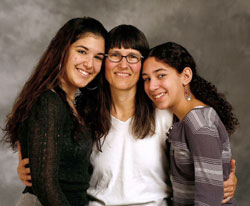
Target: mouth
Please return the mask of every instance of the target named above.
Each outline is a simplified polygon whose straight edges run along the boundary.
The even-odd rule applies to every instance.
[[[167,94],[167,92],[164,92],[160,93],[156,95],[152,95],[153,98],[157,100],[158,99],[159,99]]]
[[[79,73],[83,76],[87,77],[91,75],[93,74],[90,72],[88,72],[82,69],[78,68],[76,68]]]
[[[129,73],[119,72],[115,72],[115,75],[122,77],[127,77],[131,75]]]

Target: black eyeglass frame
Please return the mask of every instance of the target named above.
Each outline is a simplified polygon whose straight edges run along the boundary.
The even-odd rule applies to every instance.
[[[118,53],[114,53],[117,54],[120,56],[120,60],[118,61],[113,61],[110,57],[109,55],[111,54],[115,54],[113,53],[107,53],[109,54],[104,54],[105,57],[109,57],[107,58],[112,62],[117,63],[121,62],[124,57],[128,63],[131,64],[135,64],[141,61],[142,58],[143,60],[144,56],[141,56],[137,54],[129,54],[125,56]],[[139,58],[137,62],[129,62],[127,58],[129,56],[135,56],[139,57]]]

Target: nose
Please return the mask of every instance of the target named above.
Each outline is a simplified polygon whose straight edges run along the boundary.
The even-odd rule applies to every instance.
[[[90,56],[86,56],[83,62],[83,66],[84,65],[86,69],[92,69],[93,65],[93,62],[94,58]]]
[[[158,81],[153,79],[151,79],[149,83],[149,87],[150,91],[154,91],[158,89],[159,87]]]
[[[120,62],[120,67],[123,68],[127,68],[128,67],[128,63],[125,56],[123,56]]]

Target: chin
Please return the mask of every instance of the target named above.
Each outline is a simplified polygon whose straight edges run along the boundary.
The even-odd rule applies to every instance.
[[[163,104],[155,104],[158,109],[163,110],[168,108],[168,106]]]

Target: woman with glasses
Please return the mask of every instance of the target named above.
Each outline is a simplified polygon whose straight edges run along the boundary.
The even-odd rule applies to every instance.
[[[171,187],[167,185],[168,176],[167,169],[167,158],[165,154],[165,146],[166,132],[172,123],[172,115],[166,111],[162,112],[156,111],[143,89],[143,82],[140,76],[143,56],[146,56],[149,48],[148,43],[143,33],[133,26],[127,25],[120,25],[109,32],[106,49],[105,69],[102,73],[101,83],[100,100],[101,105],[98,118],[96,120],[99,126],[96,131],[97,136],[101,138],[99,144],[94,146],[91,157],[91,162],[93,166],[93,174],[91,178],[88,193],[91,199],[89,203],[90,206],[99,205],[166,205],[167,199],[171,193]]]

